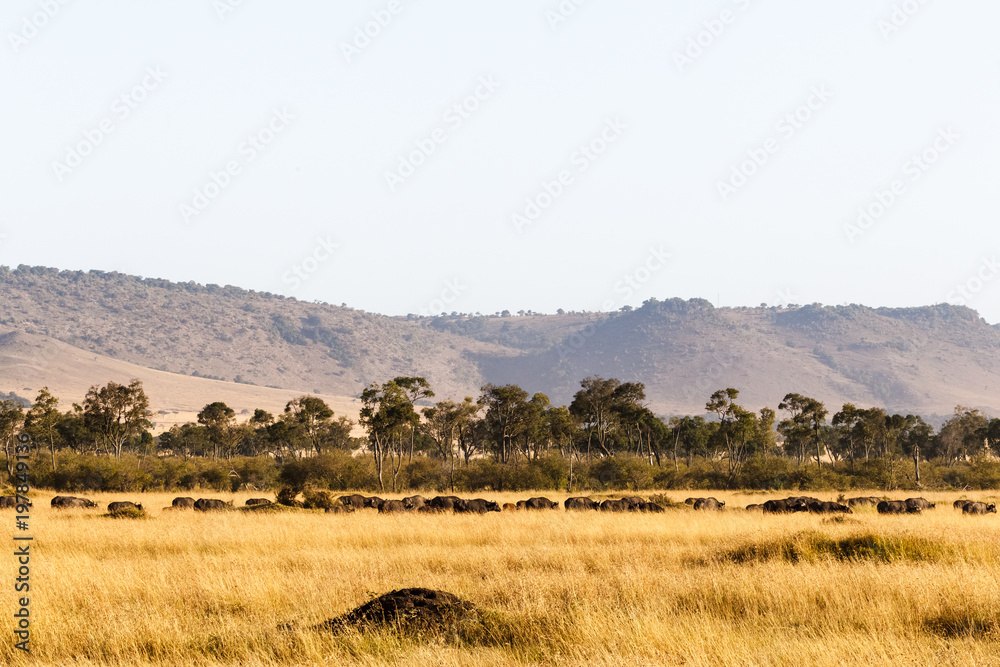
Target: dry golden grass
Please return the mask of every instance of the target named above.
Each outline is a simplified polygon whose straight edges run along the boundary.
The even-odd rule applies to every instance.
[[[32,569],[33,656],[25,660],[7,639],[0,646],[0,664],[81,665],[525,665],[991,665],[1000,663],[1000,527],[997,515],[965,517],[951,507],[956,494],[923,494],[940,505],[923,516],[880,516],[869,510],[838,520],[812,515],[764,516],[735,509],[762,497],[712,492],[732,508],[722,513],[700,513],[684,508],[657,515],[548,512],[468,515],[377,515],[373,509],[347,516],[298,511],[273,514],[161,512],[175,494],[146,494],[138,498],[154,516],[144,520],[102,519],[103,505],[122,496],[95,496],[102,510],[52,511],[47,505],[52,493],[36,499]],[[391,633],[326,635],[306,629],[387,591],[412,586],[444,589],[489,609],[493,636],[416,638]],[[12,557],[0,571],[11,582]],[[526,496],[503,494],[491,496],[502,502]],[[250,495],[237,494],[237,506]]]

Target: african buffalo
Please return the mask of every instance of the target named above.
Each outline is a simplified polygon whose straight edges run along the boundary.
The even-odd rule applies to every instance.
[[[851,509],[847,506],[836,502],[813,502],[808,505],[808,511],[815,513],[853,513]]]
[[[194,502],[194,509],[202,512],[217,510],[224,510],[232,508],[232,502],[226,502],[216,499],[204,499],[200,498]]]
[[[809,511],[806,503],[798,500],[790,501],[786,499],[775,499],[766,501],[763,505],[763,511],[766,513],[788,513]]]
[[[172,506],[178,509],[194,509],[195,505],[195,499],[188,497],[176,497],[172,502]]]
[[[628,505],[630,510],[637,510],[642,503],[646,502],[643,498],[635,496],[630,497],[624,497],[620,499]]]
[[[962,509],[966,503],[975,502],[968,499],[962,499],[954,501],[953,506],[956,509]]]
[[[707,498],[699,498],[694,504],[693,509],[701,511],[716,511],[723,510],[725,505],[725,501],[719,501],[712,497]]]
[[[402,501],[407,510],[415,511],[426,504],[426,500],[423,496],[417,495],[404,498]]]
[[[637,508],[638,511],[644,512],[661,513],[665,512],[665,508],[656,503],[643,501]]]
[[[746,506],[745,511],[764,511],[764,504],[751,504]]]
[[[269,499],[263,498],[252,498],[254,499],[249,499],[245,502],[245,506],[249,507],[274,504]]]
[[[404,504],[401,500],[394,500],[391,499],[387,500],[380,502],[377,508],[379,513],[386,513],[403,512],[407,510]]]
[[[456,503],[461,501],[461,499],[455,496],[438,496],[428,501],[427,501],[425,506],[440,511],[453,511]]]
[[[912,506],[908,506],[905,501],[880,501],[877,506],[877,512],[880,514],[901,514],[905,513],[920,514],[922,510],[918,507]]]
[[[600,506],[596,501],[586,497],[574,497],[564,500],[564,506],[566,511],[575,510],[598,510]]]
[[[534,497],[522,502],[526,503],[523,508],[529,510],[558,509],[559,505],[558,501],[552,501],[543,497]],[[520,502],[519,502],[517,507],[521,507]]]
[[[343,506],[350,506],[356,509],[362,509],[366,507],[365,501],[365,497],[359,494],[348,495],[340,496],[338,499]]]
[[[108,512],[112,513],[129,508],[143,511],[143,508],[141,504],[134,503],[127,501],[119,501],[117,502],[113,502],[108,505]]]
[[[934,509],[936,505],[935,503],[931,503],[923,498],[909,498],[904,501],[908,507],[916,507],[921,510]]]
[[[27,507],[31,506],[30,502],[26,502],[18,503],[17,496],[0,496],[0,508],[16,508],[19,504]]]
[[[370,497],[366,497],[364,501],[364,507],[377,509],[384,500],[375,496]]]
[[[964,514],[978,514],[995,513],[997,512],[995,503],[988,504],[981,502],[968,502],[963,506],[962,510]]]
[[[504,503],[502,507],[502,511],[517,511],[517,508],[518,509],[516,505],[512,503]]]
[[[51,506],[54,508],[69,508],[73,507],[90,508],[94,508],[98,506],[97,503],[87,499],[67,496],[54,496],[51,502]]]
[[[460,503],[456,503],[454,510],[457,513],[478,513],[482,514],[488,512],[496,511],[497,512],[501,511],[500,506],[495,502],[482,499],[472,499],[470,500],[464,500]]]
[[[876,497],[855,497],[847,500],[847,505],[851,507],[862,506],[877,506],[880,499]]]
[[[688,505],[692,505],[700,498],[696,498],[693,497],[685,499],[684,503]]]
[[[623,512],[627,510],[627,504],[621,500],[609,500],[611,499],[601,502],[600,507],[600,511],[609,512]]]

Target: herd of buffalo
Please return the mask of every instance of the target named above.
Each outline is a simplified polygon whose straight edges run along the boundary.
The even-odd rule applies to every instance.
[[[428,499],[418,495],[396,500],[352,494],[339,497],[326,511],[331,512],[351,512],[368,508],[383,513],[418,512],[425,513],[479,513],[526,510],[551,510],[559,508],[559,502],[542,497],[535,497],[501,506],[496,502],[483,499],[463,499],[456,496],[439,496]],[[803,496],[783,498],[746,506],[745,510],[777,514],[807,512],[823,514],[834,513],[852,513],[852,507],[874,506],[879,514],[919,514],[925,510],[936,508],[934,504],[922,498],[909,498],[905,500],[890,500],[874,497],[858,497],[847,499],[846,504],[831,502]],[[569,497],[563,504],[566,511],[647,512],[665,512],[663,506],[636,496],[599,502],[587,497]],[[178,497],[165,510],[187,510],[208,511],[234,509],[233,502],[213,499]],[[997,513],[996,504],[957,499],[952,506],[966,514]],[[51,501],[52,508],[96,508],[98,504],[88,499],[68,496],[55,496]],[[689,498],[684,502],[697,511],[720,511],[725,509],[725,502],[710,498]],[[116,500],[108,505],[108,512],[113,513],[128,509],[143,510],[142,504]],[[31,506],[30,500],[18,502],[17,496],[0,496],[0,508],[13,508],[19,505]],[[273,501],[263,498],[246,500],[246,509],[258,509],[273,505]]]

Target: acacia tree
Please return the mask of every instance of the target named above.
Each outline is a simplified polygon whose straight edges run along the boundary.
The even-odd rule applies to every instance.
[[[456,443],[460,451],[469,452],[468,440],[474,428],[475,418],[481,407],[470,397],[466,397],[461,405],[449,400],[439,402],[433,407],[424,408],[422,412],[425,418],[424,431],[437,445],[440,453],[446,462],[450,459],[449,481],[452,492],[454,492],[454,478],[456,455]],[[471,453],[467,453],[466,464]]]
[[[402,464],[403,452],[403,445],[411,431],[419,425],[419,418],[405,392],[393,380],[381,385],[373,383],[361,393],[362,408],[360,412],[360,423],[368,431],[369,441],[375,460],[380,487],[380,491],[384,491],[383,471],[386,458],[388,458],[393,478],[393,492],[396,490],[398,474]]]
[[[804,444],[811,434],[816,448],[817,467],[821,467],[821,457],[822,441],[820,437],[820,431],[827,415],[827,411],[821,402],[815,399],[795,393],[788,393],[777,407],[781,410],[786,410],[791,413],[791,419],[783,420],[779,426],[779,431],[793,438],[799,445],[799,464],[804,460]]]
[[[231,452],[240,436],[236,426],[235,411],[223,402],[214,402],[205,406],[197,415],[198,423],[206,427],[208,437],[213,449],[213,459],[217,459],[220,451]]]
[[[486,432],[492,444],[495,458],[500,463],[508,462],[525,427],[526,409],[528,393],[517,385],[509,385],[499,386],[489,384],[482,386],[482,394],[478,402],[486,409],[483,421]]]
[[[919,416],[910,414],[905,417],[906,424],[901,439],[905,448],[909,451],[914,463],[915,485],[920,486],[920,474],[919,463],[921,451],[926,449],[932,440],[933,436],[933,428]]]
[[[745,459],[747,444],[756,431],[756,416],[734,402],[740,392],[734,388],[714,391],[706,405],[706,410],[716,413],[719,417],[720,425],[720,433],[726,446],[730,478],[737,473]]]
[[[112,381],[102,388],[93,385],[87,392],[84,403],[84,418],[88,427],[100,440],[104,447],[105,453],[120,458],[124,444],[131,438],[137,436],[152,426],[149,418],[152,414],[148,409],[149,402],[140,380],[134,379],[127,385],[121,385]]]
[[[47,442],[49,446],[52,469],[56,471],[56,464],[54,456],[55,443],[59,435],[57,427],[63,416],[58,409],[58,399],[49,392],[47,387],[43,387],[39,392],[34,403],[25,416],[24,429],[36,442]]]
[[[0,440],[4,449],[6,469],[9,477],[13,477],[15,464],[14,463],[16,447],[18,443],[17,436],[23,425],[25,416],[23,407],[18,402],[11,400],[0,400]]]
[[[435,397],[435,393],[430,388],[428,381],[423,377],[411,377],[401,376],[393,379],[393,381],[402,391],[411,405],[411,409],[416,413],[415,406],[418,400]],[[416,428],[410,428],[409,460],[412,461]]]
[[[613,456],[612,438],[621,425],[623,417],[627,420],[639,418],[641,402],[645,397],[643,383],[634,382],[623,383],[613,378],[605,379],[597,376],[593,376],[581,381],[581,389],[574,396],[569,409],[573,416],[580,422],[587,433],[587,458],[591,457],[591,445],[595,438],[604,456]]]
[[[302,437],[317,454],[321,453],[324,437],[328,435],[334,414],[333,410],[321,399],[315,396],[303,395],[288,402],[284,410],[284,417],[292,428]]]

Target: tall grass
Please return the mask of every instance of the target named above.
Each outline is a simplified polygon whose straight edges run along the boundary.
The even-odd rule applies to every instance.
[[[944,504],[921,516],[886,516],[860,512],[837,524],[809,514],[768,516],[731,509],[716,514],[677,509],[658,515],[548,512],[469,515],[378,515],[372,509],[348,515],[310,512],[250,513],[158,512],[174,494],[94,496],[102,506],[117,498],[141,501],[153,518],[132,522],[101,517],[99,510],[52,511],[45,497],[36,499],[32,570],[33,656],[28,660],[7,641],[0,643],[0,664],[189,665],[362,665],[685,664],[690,665],[999,664],[1000,524],[995,516],[965,517]],[[412,636],[392,631],[325,633],[308,629],[390,590],[412,586],[446,589],[488,610],[486,631],[476,636]],[[761,500],[759,496],[712,492],[730,508]],[[0,574],[11,580],[14,559],[6,558]],[[503,503],[526,495],[491,496]]]

